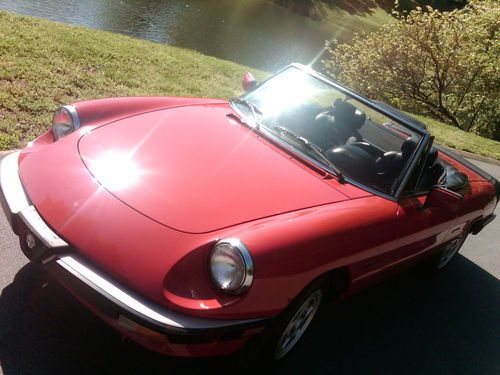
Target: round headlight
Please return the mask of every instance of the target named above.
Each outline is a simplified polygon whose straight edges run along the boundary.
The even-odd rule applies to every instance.
[[[52,131],[55,141],[71,133],[80,127],[80,124],[77,112],[75,107],[69,105],[67,106],[63,106],[57,109],[53,116],[52,127]]]
[[[233,238],[229,238],[218,241],[211,252],[209,263],[210,272],[213,280],[218,288],[225,293],[234,294],[239,294],[246,290],[251,285],[253,278],[253,272],[254,272],[252,259],[248,250],[239,239]]]

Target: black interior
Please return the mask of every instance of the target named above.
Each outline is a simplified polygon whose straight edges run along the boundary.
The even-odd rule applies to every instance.
[[[421,185],[421,190],[428,190],[437,185],[442,186],[452,191],[459,192],[463,190],[469,183],[467,175],[459,171],[449,163],[443,160],[438,158],[438,150],[433,147],[429,153],[426,165],[424,168]]]
[[[345,144],[351,144],[357,142],[362,142],[363,138],[359,132],[359,130],[364,124],[366,120],[366,114],[359,110],[351,103],[338,99],[335,102],[333,107],[329,110],[318,114],[315,119],[315,128],[329,128],[333,130],[335,143],[338,147]]]
[[[384,153],[382,157],[377,160],[378,170],[381,172],[386,174],[388,178],[393,178],[397,177],[401,173],[403,168],[413,153],[418,144],[411,138],[408,138],[402,143],[400,151],[391,151]]]
[[[278,126],[282,124],[297,134],[306,138],[324,151],[324,155],[344,174],[366,185],[390,194],[394,181],[398,178],[417,146],[417,142],[411,137],[404,138],[405,134],[392,131],[374,122],[348,101],[337,99],[332,107],[324,107],[317,104],[304,104],[291,108],[280,114],[276,122]],[[422,173],[422,178],[419,185],[419,190],[429,190],[436,185],[440,185],[454,191],[461,191],[468,183],[467,176],[456,170],[453,166],[438,158],[438,151],[433,147],[430,152]],[[376,145],[365,140],[361,133],[365,133],[375,140],[377,139],[382,143]]]
[[[448,189],[454,191],[459,192],[466,188],[469,183],[467,175],[463,173],[458,171],[457,169],[447,162],[443,160],[439,161],[444,165],[444,172],[442,176],[442,185]]]
[[[346,144],[345,146],[332,148],[326,151],[325,156],[341,171],[349,171],[349,177],[359,181],[369,186],[377,184],[378,178],[375,160],[369,152],[355,144]]]

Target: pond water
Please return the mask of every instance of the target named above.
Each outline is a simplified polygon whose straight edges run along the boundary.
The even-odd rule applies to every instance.
[[[53,20],[121,33],[136,37],[187,48],[224,59],[271,71],[276,70],[291,62],[309,63],[335,31],[332,27],[291,12],[266,0],[75,0],[0,0],[0,8],[19,13],[37,16]]]

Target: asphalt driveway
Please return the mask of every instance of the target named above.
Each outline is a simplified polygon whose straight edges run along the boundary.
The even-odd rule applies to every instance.
[[[478,236],[470,236],[457,259],[441,273],[431,277],[412,270],[374,287],[344,302],[327,307],[312,325],[310,334],[305,337],[303,343],[285,363],[271,372],[278,373],[395,374],[500,374],[500,211],[497,207],[498,218]],[[170,358],[152,353],[133,344],[121,341],[120,336],[81,306],[64,288],[52,281],[39,265],[27,263],[19,248],[16,237],[12,235],[4,216],[0,215],[0,363],[4,374],[142,374],[241,372],[233,357],[199,360]],[[500,179],[500,167],[480,162],[472,161],[493,175]]]

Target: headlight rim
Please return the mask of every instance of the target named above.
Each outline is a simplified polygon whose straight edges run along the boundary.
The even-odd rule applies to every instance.
[[[254,270],[254,266],[252,257],[248,249],[239,238],[231,237],[218,240],[213,247],[208,258],[208,267],[210,276],[218,291],[228,295],[239,295],[246,291],[253,284]],[[211,269],[211,264],[214,253],[217,247],[222,244],[228,244],[239,252],[239,254],[243,262],[245,274],[242,281],[238,287],[234,289],[224,289],[215,278]]]
[[[62,105],[57,108],[53,115],[52,126],[52,133],[55,141],[59,140],[72,133],[76,130],[80,128],[80,121],[76,107],[72,105]],[[58,124],[54,122],[57,113],[62,110],[66,110],[70,115],[72,123],[71,130],[70,132],[59,137],[56,133],[55,128]]]

